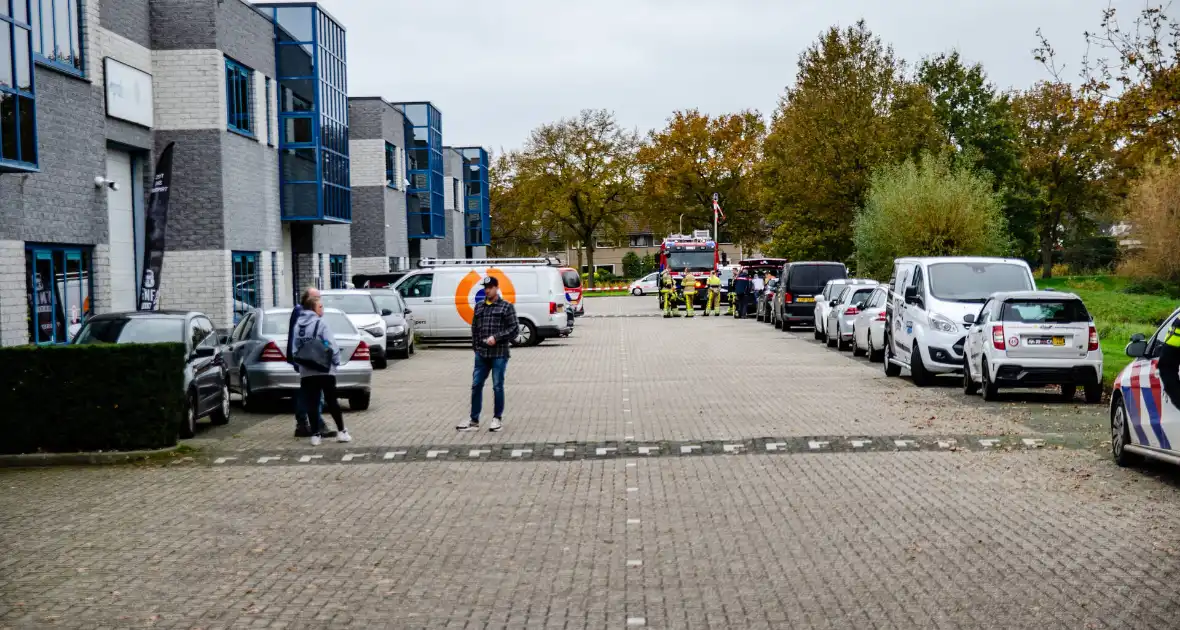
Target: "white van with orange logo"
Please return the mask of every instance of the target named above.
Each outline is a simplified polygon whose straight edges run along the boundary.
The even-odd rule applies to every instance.
[[[535,346],[545,339],[570,333],[566,310],[569,306],[558,263],[542,258],[520,258],[516,259],[422,259],[418,269],[408,274],[393,285],[406,302],[417,331],[423,338],[435,341],[470,341],[475,302],[485,299],[481,281],[488,276],[497,278],[502,298],[514,304],[520,323],[520,334],[514,345]]]

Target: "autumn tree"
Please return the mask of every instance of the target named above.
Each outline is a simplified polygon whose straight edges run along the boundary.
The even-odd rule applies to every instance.
[[[641,175],[642,215],[653,229],[666,232],[676,229],[682,213],[686,224],[696,228],[713,227],[712,194],[717,193],[725,216],[724,229],[735,242],[753,244],[762,241],[762,215],[758,207],[756,170],[766,129],[760,113],[752,110],[715,116],[690,110],[674,112],[664,129],[651,132],[647,141],[637,153]]]
[[[852,253],[852,223],[857,209],[862,206],[873,168],[918,157],[923,151],[937,151],[943,147],[927,88],[907,78],[904,63],[861,22],[842,30],[833,26],[800,56],[796,81],[781,98],[765,142],[762,175],[765,201],[774,229],[770,251],[795,259],[809,258],[847,260]]]
[[[636,153],[639,142],[637,134],[621,129],[611,112],[603,110],[583,110],[578,116],[543,125],[532,131],[523,148],[516,157],[512,188],[518,202],[544,229],[562,231],[577,237],[585,249],[588,268],[593,269],[596,236],[619,234],[632,203],[637,179]]]
[[[1061,245],[1066,220],[1075,225],[1091,222],[1110,208],[1112,200],[1107,178],[1110,174],[1112,148],[1109,130],[1103,121],[1104,106],[1096,98],[1078,93],[1067,83],[1043,82],[1012,100],[1022,144],[1022,166],[1029,195],[1028,202],[1036,218],[1043,278],[1052,276],[1053,252]]]

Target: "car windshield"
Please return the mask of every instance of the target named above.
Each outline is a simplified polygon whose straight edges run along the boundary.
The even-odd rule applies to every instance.
[[[929,268],[929,284],[931,296],[942,300],[984,303],[991,294],[999,292],[1033,290],[1031,279],[1026,267],[1017,264],[989,262],[981,263],[954,262],[932,264]]]
[[[792,268],[790,274],[790,286],[795,287],[819,288],[826,285],[830,280],[846,278],[847,273],[843,265],[799,265]]]
[[[1003,304],[1001,316],[1003,321],[1029,323],[1060,323],[1089,322],[1091,317],[1080,300],[1010,300]]]
[[[77,344],[110,343],[185,343],[184,320],[177,317],[128,317],[110,319],[92,320],[82,327],[73,343]]]
[[[400,297],[396,293],[388,292],[387,293],[373,292],[373,298],[379,309],[383,310],[387,309],[391,311],[395,314],[401,314],[404,310]]]
[[[369,295],[363,294],[323,294],[321,298],[325,308],[331,308],[338,309],[348,314],[370,314],[379,312],[374,304],[373,298]]]
[[[573,289],[581,287],[581,279],[579,274],[573,269],[562,271],[562,279],[564,287],[568,289]]]
[[[714,269],[715,253],[710,251],[686,251],[684,252],[672,252],[667,255],[668,261],[668,266],[674,271],[683,271],[686,267],[691,271],[706,271]]]

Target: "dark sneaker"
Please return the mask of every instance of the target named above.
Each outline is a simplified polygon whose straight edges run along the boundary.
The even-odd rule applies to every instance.
[[[325,438],[330,438],[337,437],[338,433],[336,430],[325,430],[321,431],[320,435]]]
[[[309,438],[312,434],[309,426],[305,424],[299,424],[294,433],[294,438]]]

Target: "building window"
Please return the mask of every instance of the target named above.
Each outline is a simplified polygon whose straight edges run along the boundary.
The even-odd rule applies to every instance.
[[[441,114],[431,103],[403,103],[397,106],[405,117],[405,130],[407,150],[406,169],[409,185],[407,189],[407,210],[409,239],[435,239],[444,237],[446,233],[444,170],[442,150]]]
[[[9,11],[8,0],[0,0],[0,62],[0,172],[36,170],[38,164],[33,66],[28,6],[25,0],[13,0]]]
[[[48,245],[31,245],[26,248],[26,263],[29,333],[30,342],[36,344],[67,343],[78,331],[87,318],[94,314],[92,301],[93,287],[92,247]]]
[[[29,0],[29,18],[32,28],[32,47],[37,60],[49,66],[76,74],[82,74],[84,70],[81,41],[80,0]]]
[[[261,283],[258,252],[232,252],[232,272],[234,324],[238,323],[244,315],[261,306],[261,298],[260,293]]]
[[[266,114],[266,129],[267,133],[266,137],[268,146],[274,147],[274,139],[272,119],[272,106],[273,96],[271,79],[265,76],[264,80],[265,84]]]
[[[388,187],[396,189],[400,188],[400,180],[404,177],[398,167],[398,148],[391,143],[385,142],[385,156],[386,182]]]
[[[229,130],[251,137],[254,137],[254,122],[251,109],[252,97],[252,70],[226,57],[225,62],[227,113],[227,125]]]
[[[341,289],[345,288],[346,260],[346,255],[331,255],[329,260],[330,270],[330,289]]]
[[[654,237],[650,234],[634,234],[629,236],[629,247],[654,247]]]
[[[278,280],[278,267],[277,252],[271,252],[272,290],[272,306],[279,307]]]
[[[608,249],[613,248],[617,246],[617,242],[613,241],[604,241],[596,239],[595,242],[595,249]]]
[[[479,147],[460,148],[464,163],[463,183],[464,187],[464,208],[466,223],[466,245],[471,246],[487,246],[491,238],[490,213],[490,201],[488,185],[488,156],[486,151]]]

